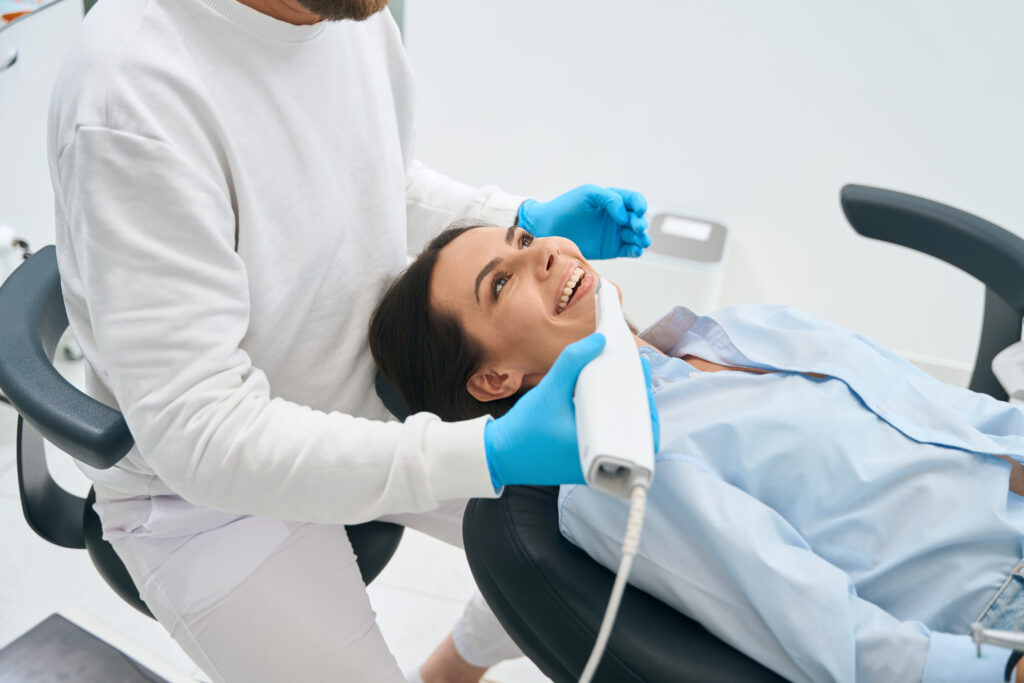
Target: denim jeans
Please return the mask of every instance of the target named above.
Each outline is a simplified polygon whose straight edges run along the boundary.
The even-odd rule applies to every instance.
[[[1014,631],[1024,631],[1024,558],[1013,570],[1003,585],[978,619],[982,626],[987,629]]]

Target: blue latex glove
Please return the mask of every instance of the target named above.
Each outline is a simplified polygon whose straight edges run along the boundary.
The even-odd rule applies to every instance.
[[[604,188],[594,185],[582,185],[546,203],[528,199],[519,207],[517,223],[537,237],[560,236],[570,239],[578,245],[584,257],[588,259],[604,259],[625,256],[638,257],[652,242],[647,232],[648,224],[644,217],[647,207],[646,199],[639,193],[624,189]]]
[[[492,481],[496,490],[510,484],[555,485],[585,482],[578,455],[573,394],[578,375],[584,366],[599,355],[605,345],[604,334],[596,333],[566,347],[540,383],[521,397],[505,415],[487,424],[484,433],[485,448]]]
[[[584,366],[599,355],[605,344],[604,335],[596,333],[566,347],[542,381],[519,400],[504,416],[487,424],[484,433],[486,455],[493,484],[496,490],[510,484],[552,485],[585,483],[579,459],[573,393],[579,373]],[[651,388],[651,370],[648,360],[642,357],[656,452],[660,444],[660,424]]]

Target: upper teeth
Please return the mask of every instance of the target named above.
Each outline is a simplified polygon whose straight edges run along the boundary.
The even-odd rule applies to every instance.
[[[560,313],[567,305],[573,290],[576,285],[583,276],[585,271],[578,266],[567,282],[562,291],[561,297],[557,309],[557,313]]]

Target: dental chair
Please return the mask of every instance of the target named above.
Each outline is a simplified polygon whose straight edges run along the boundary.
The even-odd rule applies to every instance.
[[[113,467],[135,444],[121,413],[89,397],[67,381],[53,365],[54,352],[68,324],[62,296],[54,246],[46,246],[27,259],[0,287],[0,389],[19,415],[17,423],[17,465],[20,497],[24,516],[30,527],[44,540],[66,548],[86,549],[101,576],[119,596],[144,615],[152,616],[113,547],[103,540],[100,521],[93,508],[95,493],[91,487],[85,500],[68,492],[55,482],[47,467],[44,445],[45,440],[75,459],[98,469]],[[396,549],[405,528],[381,521],[346,527],[364,582],[368,585],[386,565]]]
[[[561,536],[558,528],[557,487],[511,487],[498,500],[471,500],[464,514],[463,535],[470,567],[483,596],[513,639],[544,674],[557,683],[577,681],[593,646],[615,576]],[[989,368],[994,354],[1020,339],[1024,301],[1024,240],[992,223],[942,204],[904,194],[850,184],[841,190],[841,204],[850,223],[860,235],[905,246],[941,259],[973,275],[986,285],[984,323],[971,388],[1004,400],[1008,397]],[[710,634],[701,625],[639,590],[630,586],[625,592],[610,641],[594,680],[609,683],[639,682],[706,683],[781,681],[780,677]],[[393,412],[402,413],[402,403],[384,390],[382,397]]]

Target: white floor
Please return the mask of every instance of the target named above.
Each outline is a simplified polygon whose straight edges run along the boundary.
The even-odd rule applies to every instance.
[[[0,648],[55,612],[61,613],[128,652],[167,677],[185,681],[207,679],[156,622],[137,613],[110,590],[95,571],[85,551],[63,549],[47,543],[32,532],[24,520],[20,506],[14,462],[15,414],[7,405],[0,405],[0,628]],[[406,671],[418,665],[450,630],[474,588],[471,574],[462,552],[417,532],[407,529],[395,557],[368,590],[380,625],[400,665]],[[530,683],[548,681],[533,664],[524,658],[496,666],[484,680],[496,683]],[[59,483],[80,496],[87,491],[87,482],[67,457],[57,453],[50,460],[51,471]],[[76,383],[80,369],[75,362],[64,365],[68,378]]]

